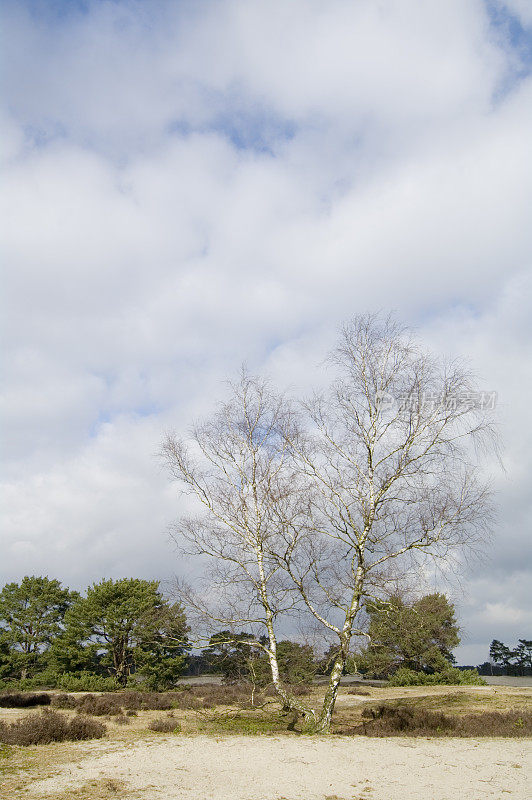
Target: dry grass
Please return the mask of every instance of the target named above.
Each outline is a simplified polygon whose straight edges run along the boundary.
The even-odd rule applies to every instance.
[[[63,793],[54,796],[54,800],[110,800],[113,798],[134,798],[139,796],[139,793],[131,790],[124,781],[119,780],[112,778],[103,778],[90,780],[75,788],[70,788]]]

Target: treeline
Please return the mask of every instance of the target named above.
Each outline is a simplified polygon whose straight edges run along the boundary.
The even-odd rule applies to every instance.
[[[492,640],[489,651],[490,657],[490,661],[483,664],[479,667],[479,671],[483,674],[511,676],[528,676],[532,675],[532,640],[524,639],[518,639],[517,645],[513,648],[508,647],[502,642],[496,639]]]
[[[55,687],[67,690],[109,690],[133,684],[156,690],[170,689],[182,675],[218,674],[228,683],[246,682],[265,687],[272,680],[266,651],[267,639],[261,640],[247,632],[217,631],[200,651],[197,646],[198,637],[190,629],[182,606],[165,598],[158,582],[139,579],[102,580],[89,586],[84,594],[63,587],[59,580],[27,575],[20,583],[7,583],[0,593],[0,685],[26,688]],[[357,649],[347,662],[346,671],[370,677],[410,682],[465,682],[467,677],[458,675],[452,651],[460,642],[459,629],[453,606],[443,594],[434,593],[409,602],[398,595],[366,606],[368,644]],[[332,645],[324,655],[318,656],[309,644],[284,640],[277,643],[277,657],[281,680],[288,685],[309,683],[317,675],[329,675],[337,654],[337,646]],[[521,639],[515,651],[511,651],[499,642],[493,641],[490,653],[492,660],[519,674],[530,668],[532,642]]]

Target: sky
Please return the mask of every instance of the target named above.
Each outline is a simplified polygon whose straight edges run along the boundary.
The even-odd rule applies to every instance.
[[[499,518],[482,563],[467,566],[451,593],[463,631],[458,663],[475,664],[486,660],[491,639],[532,638],[532,491],[532,222],[532,4],[527,0],[260,0],[132,1],[120,0],[4,0],[1,38],[4,52],[1,127],[2,150],[3,378],[2,410],[3,446],[0,585],[28,574],[46,574],[79,589],[103,577],[171,578],[181,567],[167,533],[185,503],[160,467],[157,452],[166,430],[186,431],[193,420],[208,415],[242,362],[288,389],[304,393],[323,377],[322,363],[342,321],[358,313],[393,310],[434,352],[469,360],[486,389],[497,391],[504,469],[492,464]]]

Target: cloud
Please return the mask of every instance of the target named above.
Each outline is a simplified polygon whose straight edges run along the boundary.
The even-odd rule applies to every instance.
[[[480,0],[439,3],[313,2],[253,4],[228,0],[198,4],[115,2],[77,4],[6,3],[5,16],[9,28],[4,133],[4,261],[6,265],[6,390],[2,410],[8,432],[4,487],[6,515],[3,579],[17,579],[24,571],[47,571],[79,586],[103,574],[170,574],[166,527],[183,502],[171,490],[152,456],[166,427],[185,428],[194,417],[207,413],[242,360],[295,390],[323,380],[322,359],[341,320],[356,312],[393,308],[434,347],[470,357],[490,386],[498,390],[504,419],[506,475],[497,477],[502,519],[485,577],[470,582],[471,605],[463,604],[464,625],[482,661],[490,618],[486,604],[502,604],[523,564],[530,513],[526,485],[531,459],[524,434],[530,421],[527,344],[530,340],[531,164],[529,153],[532,81],[523,65],[523,39],[516,43]],[[527,27],[526,11],[517,2],[506,6]],[[510,606],[523,610],[526,599],[520,590]]]

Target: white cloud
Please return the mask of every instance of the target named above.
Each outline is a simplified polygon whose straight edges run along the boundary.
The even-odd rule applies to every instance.
[[[485,5],[477,0],[436,3],[313,2],[253,4],[228,0],[198,5],[167,3],[91,3],[87,14],[37,15],[20,3],[7,4],[6,15],[10,29],[7,103],[4,118],[4,256],[8,296],[5,419],[9,432],[4,491],[6,514],[3,578],[16,578],[24,571],[45,571],[78,583],[101,574],[168,573],[169,553],[164,531],[180,505],[152,457],[166,426],[183,426],[210,407],[241,360],[270,371],[280,383],[306,389],[322,376],[319,364],[341,319],[359,311],[394,308],[433,344],[470,357],[491,387],[498,389],[505,418],[507,476],[498,478],[504,524],[494,540],[499,586],[513,579],[530,515],[525,481],[531,466],[526,436],[532,380],[528,369],[531,245],[530,78],[508,85],[516,54],[492,30]],[[490,635],[477,611],[463,607],[469,637]],[[486,584],[471,582],[471,591],[480,605],[489,601]]]

